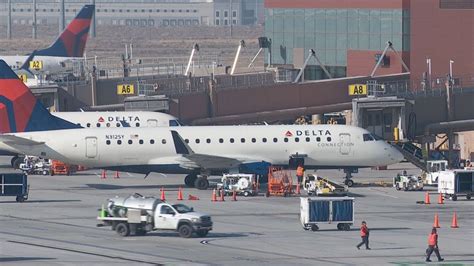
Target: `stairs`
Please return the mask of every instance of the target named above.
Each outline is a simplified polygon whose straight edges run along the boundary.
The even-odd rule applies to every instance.
[[[426,164],[423,158],[422,149],[410,142],[393,142],[392,145],[393,146],[403,154],[406,160],[407,160],[413,164],[417,167],[425,171],[427,170],[426,165]]]

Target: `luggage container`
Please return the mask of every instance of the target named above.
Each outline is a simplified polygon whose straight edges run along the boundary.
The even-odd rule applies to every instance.
[[[438,192],[442,194],[447,198],[449,198],[455,202],[459,196],[465,196],[468,201],[474,194],[474,170],[460,170],[456,170],[444,171],[440,172],[438,186]]]
[[[8,174],[0,174],[1,187],[0,196],[15,196],[17,202],[22,202],[28,199],[29,186],[27,182],[27,174],[10,173]]]
[[[337,230],[350,230],[350,226],[354,224],[354,198],[348,197],[300,197],[300,221],[304,229],[315,231],[319,230],[318,224],[328,224],[337,223]]]

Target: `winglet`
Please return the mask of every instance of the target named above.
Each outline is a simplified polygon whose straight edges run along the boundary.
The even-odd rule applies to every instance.
[[[188,146],[176,130],[171,130],[171,132],[176,151],[177,154],[181,154],[186,155],[194,154],[193,150]]]

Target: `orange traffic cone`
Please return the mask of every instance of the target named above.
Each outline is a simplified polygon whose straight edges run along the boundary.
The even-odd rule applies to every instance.
[[[115,174],[114,178],[117,179],[119,179],[120,178],[119,173],[119,171],[116,171]]]
[[[237,201],[237,195],[235,190],[233,190],[232,201]]]
[[[454,212],[452,220],[452,223],[451,228],[459,228],[457,221],[457,216],[456,212]]]
[[[430,204],[430,197],[428,192],[426,192],[425,195],[425,204]]]
[[[101,179],[106,179],[107,178],[106,174],[106,170],[102,170]]]
[[[434,217],[434,222],[433,227],[438,228],[440,228],[439,222],[439,218],[437,212]]]
[[[299,195],[301,194],[300,188],[300,184],[298,181],[296,189],[296,194]]]
[[[179,187],[178,192],[178,196],[177,200],[183,200],[183,196],[182,189],[183,188]]]
[[[444,204],[444,201],[442,193],[439,193],[438,202],[438,204]]]
[[[165,190],[163,186],[161,189],[161,195],[160,200],[165,201],[166,200],[165,197]]]
[[[225,201],[225,193],[223,189],[221,189],[220,192],[220,201],[223,202]]]
[[[218,201],[217,200],[216,189],[213,189],[211,201],[214,202]]]
[[[188,197],[188,200],[198,200],[200,199],[196,196],[194,196],[190,194]]]

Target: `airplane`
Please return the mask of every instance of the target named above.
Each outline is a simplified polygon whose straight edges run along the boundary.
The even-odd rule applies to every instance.
[[[55,116],[83,127],[164,127],[182,126],[181,122],[174,116],[164,113],[159,112],[137,111],[132,112],[122,111],[115,112],[53,112],[52,114]],[[13,168],[18,169],[20,164],[24,162],[25,155],[18,154],[3,150],[0,150],[0,156],[12,156],[10,161]]]
[[[404,158],[401,153],[385,141],[377,140],[369,131],[357,127],[342,125],[263,125],[241,126],[214,126],[138,128],[125,127],[115,128],[81,128],[77,125],[53,116],[42,105],[4,62],[0,60],[0,134],[0,149],[18,153],[42,157],[93,168],[148,174],[152,172],[182,174],[186,174],[185,185],[207,190],[209,183],[206,177],[213,173],[232,172],[236,171],[259,174],[268,171],[268,165],[287,166],[293,158],[303,159],[306,169],[334,168],[346,170],[346,185],[352,186],[351,172],[359,168],[388,165],[399,162]]]
[[[41,72],[50,74],[54,73],[58,73],[66,71],[66,62],[83,58],[85,48],[87,40],[92,17],[94,13],[95,5],[85,5],[54,42],[47,48],[33,51],[30,55],[16,55],[14,56],[0,55],[0,59],[5,61],[13,70],[21,72],[23,74],[39,74]]]

